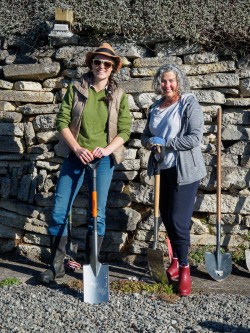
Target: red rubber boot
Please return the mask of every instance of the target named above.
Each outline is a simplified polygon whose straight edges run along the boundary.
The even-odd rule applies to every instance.
[[[189,265],[185,266],[180,266],[179,275],[179,285],[178,283],[179,295],[182,296],[187,296],[191,294],[191,284],[190,269]]]
[[[167,276],[169,280],[169,281],[173,281],[178,280],[179,276],[179,265],[178,258],[172,258],[172,259],[171,263],[169,267],[166,271]]]

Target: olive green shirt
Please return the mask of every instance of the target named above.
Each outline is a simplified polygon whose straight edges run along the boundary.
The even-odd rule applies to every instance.
[[[85,105],[82,118],[80,131],[78,136],[77,141],[81,146],[91,150],[97,147],[106,147],[108,144],[108,135],[107,131],[108,119],[108,108],[106,104],[102,99],[107,94],[105,89],[98,92],[95,91],[94,87],[89,87],[89,95]],[[62,102],[56,121],[56,127],[59,132],[63,129],[69,127],[71,120],[71,114],[73,105],[74,97],[73,85],[71,84],[68,89]],[[121,137],[126,142],[129,138],[130,134],[131,120],[128,103],[127,95],[124,93],[121,99],[117,128],[118,132],[117,136]]]

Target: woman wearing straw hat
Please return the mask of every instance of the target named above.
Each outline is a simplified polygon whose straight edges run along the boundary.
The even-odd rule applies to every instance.
[[[57,278],[63,277],[65,273],[64,266],[64,260],[66,252],[66,246],[68,239],[68,217],[75,199],[85,179],[91,180],[91,170],[88,164],[97,158],[100,162],[97,171],[98,214],[97,218],[98,236],[98,251],[99,253],[105,232],[105,220],[106,202],[115,164],[120,163],[123,159],[124,144],[129,138],[130,133],[131,119],[126,95],[113,78],[113,74],[119,71],[122,66],[122,60],[114,51],[110,44],[104,42],[95,51],[87,53],[85,61],[90,71],[82,76],[81,81],[70,84],[61,105],[56,122],[57,129],[60,134],[60,140],[55,150],[59,154],[67,155],[63,163],[57,184],[52,213],[52,219],[48,229],[51,239],[51,267],[41,274],[40,280],[45,283],[49,283]],[[88,227],[86,239],[86,258],[88,263],[91,250],[93,225],[91,220],[89,208]]]

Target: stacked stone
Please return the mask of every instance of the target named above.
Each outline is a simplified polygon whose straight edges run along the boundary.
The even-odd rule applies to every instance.
[[[249,163],[250,147],[249,143],[250,79],[250,60],[248,55],[239,61],[225,60],[215,53],[205,52],[201,46],[175,41],[146,46],[140,46],[133,43],[111,43],[123,59],[123,67],[116,77],[128,95],[131,113],[133,121],[131,138],[127,145],[125,161],[116,167],[108,199],[107,210],[107,230],[102,252],[108,260],[125,260],[131,262],[145,259],[146,250],[153,239],[153,180],[146,175],[146,169],[149,152],[141,147],[140,136],[145,126],[147,110],[156,97],[152,88],[152,77],[160,65],[170,62],[180,65],[187,74],[193,92],[202,106],[205,118],[205,127],[202,148],[207,166],[208,176],[201,182],[195,208],[191,232],[192,246],[215,245],[216,203],[216,114],[219,107],[223,109],[222,194],[222,245],[233,249],[237,247],[249,247],[250,210],[249,187]],[[66,45],[70,41],[57,39],[51,45],[37,50],[30,55],[28,63],[22,64],[24,57],[11,55],[7,45],[0,52],[1,69],[0,74],[0,209],[0,252],[7,252],[17,247],[25,255],[45,256],[49,245],[49,238],[47,231],[53,199],[53,195],[62,159],[54,153],[54,146],[58,139],[55,124],[56,115],[69,83],[73,80],[79,80],[82,74],[88,70],[84,63],[86,53],[93,48],[90,42],[82,46],[81,39],[75,37],[73,45]],[[84,252],[87,217],[88,194],[85,184],[74,202],[72,213],[72,238],[79,243],[80,254]],[[159,237],[161,249],[166,250],[165,230],[161,225]]]

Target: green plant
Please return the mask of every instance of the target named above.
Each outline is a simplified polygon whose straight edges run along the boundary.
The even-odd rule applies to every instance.
[[[240,246],[234,250],[231,254],[232,258],[232,261],[237,264],[242,265],[245,261],[245,249],[247,249],[243,246]]]
[[[204,264],[205,251],[206,252],[213,252],[213,246],[209,245],[205,245],[207,246],[202,246],[195,248],[192,249],[189,254],[189,257],[191,265],[195,265]]]
[[[144,282],[140,281],[119,280],[111,282],[111,288],[112,290],[121,292],[126,293],[138,293],[145,292],[149,294],[155,294],[159,295],[166,294],[172,294],[174,293],[173,286],[158,283],[152,284],[148,284]]]
[[[12,277],[8,278],[7,278],[1,281],[0,282],[0,287],[8,286],[13,285],[17,285],[21,284],[21,281],[20,280],[16,278],[10,278]]]

